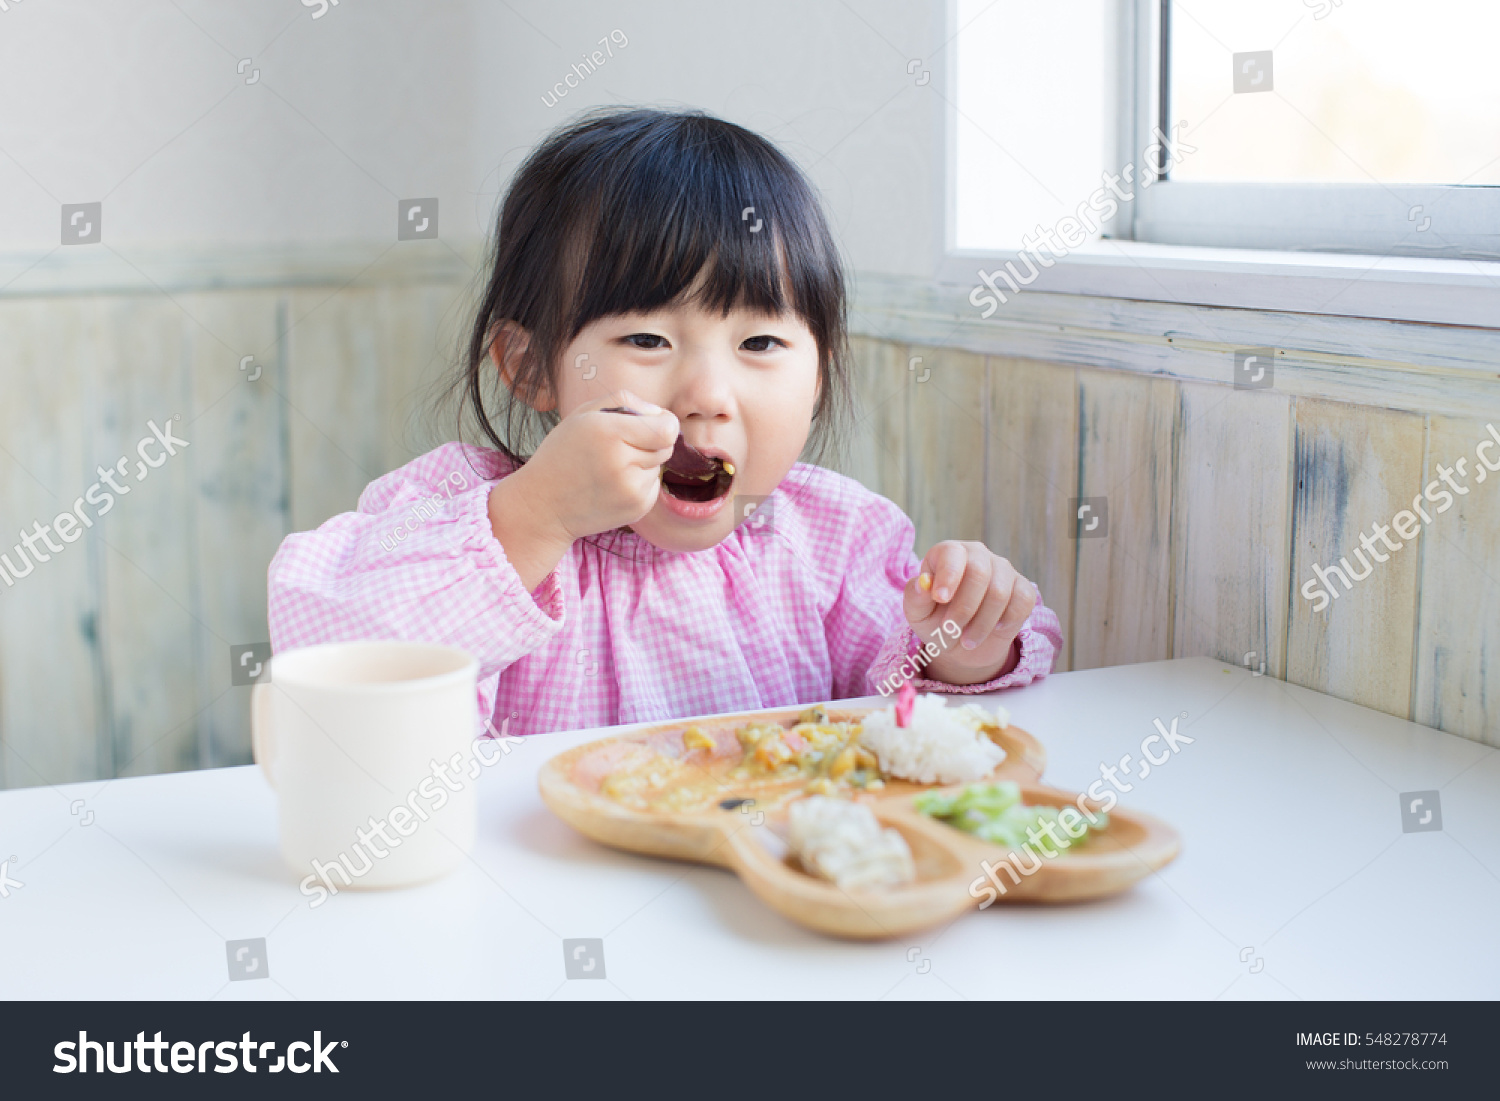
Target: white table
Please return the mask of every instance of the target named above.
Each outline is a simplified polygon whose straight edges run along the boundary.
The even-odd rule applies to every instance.
[[[1194,739],[1120,798],[1179,827],[1185,850],[1169,867],[1112,901],[1054,907],[998,905],[907,941],[849,944],[807,932],[762,906],[729,872],[617,853],[585,840],[547,812],[537,795],[535,773],[547,757],[600,731],[536,736],[480,774],[481,838],[472,862],[438,883],[395,892],[344,892],[313,910],[276,852],[273,792],[253,767],[0,792],[0,862],[10,857],[8,897],[0,898],[0,997],[9,998],[874,998],[1500,998],[1500,752],[1202,657],[1060,675],[998,698],[1048,749],[1047,783],[1080,790],[1154,733],[1153,720],[1188,713],[1178,731]],[[603,938],[605,981],[565,978],[563,938]],[[266,937],[268,979],[229,981],[225,941]],[[1440,790],[1441,831],[1403,832],[1399,793]]]

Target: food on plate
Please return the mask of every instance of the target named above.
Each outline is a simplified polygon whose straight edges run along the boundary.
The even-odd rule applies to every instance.
[[[833,882],[842,889],[853,890],[895,886],[915,881],[916,871],[910,848],[898,831],[882,827],[869,807],[836,798],[816,795],[793,802],[789,814],[788,848],[807,872]]]
[[[804,710],[790,728],[775,722],[745,724],[734,732],[744,752],[741,763],[726,774],[729,781],[750,781],[804,777],[809,780],[809,792],[829,794],[837,787],[878,790],[884,786],[875,755],[857,743],[861,725],[856,722],[830,722],[826,711],[820,706]]]
[[[639,743],[620,746],[590,766],[604,796],[638,810],[677,812],[708,809],[728,796],[755,794],[763,808],[800,795],[854,796],[882,791],[890,778],[947,783],[977,780],[991,774],[1006,752],[989,737],[1006,725],[1006,713],[994,714],[974,704],[946,708],[942,696],[919,696],[910,691],[901,705],[871,712],[863,720],[833,721],[821,704],[802,710],[791,723],[769,719],[746,722],[734,728],[704,720],[677,731],[662,731]]]
[[[913,685],[909,680],[903,682],[897,693],[894,708],[894,717],[897,726],[903,728],[910,726],[912,712],[917,694]]]
[[[874,711],[864,718],[859,743],[876,755],[881,773],[923,783],[953,783],[978,780],[990,774],[1005,757],[1005,751],[989,737],[990,731],[1004,728],[1009,716],[1002,708],[993,714],[974,703],[947,708],[941,695],[917,695],[906,724],[898,726],[895,707]]]
[[[707,734],[699,727],[695,725],[687,728],[683,735],[683,742],[685,749],[714,749],[717,743],[712,736]]]
[[[1101,811],[1093,811],[1093,821],[1071,806],[1061,809],[1044,805],[1027,806],[1022,803],[1019,787],[1014,781],[969,785],[955,795],[932,791],[917,794],[912,802],[916,810],[989,842],[1015,850],[1029,844],[1043,855],[1053,857],[1087,841],[1091,832],[1096,833],[1108,826],[1108,815]]]

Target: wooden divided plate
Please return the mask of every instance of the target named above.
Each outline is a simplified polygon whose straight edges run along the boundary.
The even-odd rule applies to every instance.
[[[750,723],[792,728],[804,708],[660,724],[575,747],[547,761],[538,777],[541,795],[551,810],[586,836],[619,849],[728,867],[737,873],[757,897],[793,921],[831,935],[868,939],[898,936],[942,922],[987,901],[1059,902],[1092,899],[1120,892],[1176,856],[1181,842],[1174,828],[1147,815],[1115,808],[1109,811],[1107,827],[1060,855],[1035,861],[915,811],[911,797],[922,791],[959,792],[965,785],[922,784],[889,778],[879,791],[836,792],[870,807],[881,824],[899,831],[912,851],[917,880],[902,886],[845,890],[805,871],[786,853],[787,806],[805,793],[807,777],[735,778],[745,753],[734,731]],[[989,734],[1007,753],[985,781],[1016,781],[1026,805],[1097,805],[1087,798],[1039,784],[1046,752],[1031,734],[1012,724]],[[633,807],[600,791],[602,781],[630,765],[643,777],[658,763],[651,792],[665,795],[670,809]],[[875,708],[824,707],[828,722],[857,722]]]

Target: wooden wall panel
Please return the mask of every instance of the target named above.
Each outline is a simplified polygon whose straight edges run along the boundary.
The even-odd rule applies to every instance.
[[[1070,527],[1069,501],[1078,493],[1078,390],[1074,370],[1025,360],[991,357],[989,361],[989,426],[986,455],[985,541],[995,552],[1009,559],[1019,572],[1036,583],[1047,606],[1057,613],[1064,633],[1064,646],[1053,667],[1057,672],[1070,668],[1071,625],[1076,563],[1076,541],[1066,537]]]
[[[361,491],[371,481],[451,436],[444,424],[429,425],[425,416],[435,396],[431,385],[449,368],[453,351],[450,338],[464,318],[454,304],[457,288],[400,285],[383,287],[315,288],[290,293],[286,395],[292,479],[290,497],[292,530],[312,530],[333,515],[355,509]]]
[[[449,285],[402,285],[383,288],[381,339],[388,354],[384,358],[384,413],[383,418],[384,470],[394,469],[456,437],[456,422],[443,398],[446,386],[458,364],[469,320],[469,287]],[[470,442],[477,442],[480,436],[468,435]]]
[[[102,545],[91,528],[46,562],[34,562],[30,573],[0,590],[0,788],[63,783],[109,775],[108,726],[97,641],[100,624],[100,575]],[[92,375],[91,351],[99,344],[102,320],[95,303],[71,299],[0,300],[0,403],[0,549],[20,571],[26,568],[14,548],[21,530],[39,521],[49,524],[97,479],[88,413],[98,396]],[[95,508],[86,504],[86,515],[94,519]]]
[[[1412,414],[1308,399],[1295,400],[1295,448],[1291,593],[1287,680],[1404,718],[1410,714],[1420,548],[1409,545],[1388,554],[1387,562],[1370,562],[1371,572],[1347,590],[1335,576],[1328,579],[1339,595],[1320,611],[1301,592],[1318,565],[1325,569],[1346,559],[1358,573],[1363,570],[1354,554],[1361,532],[1370,533],[1372,523],[1389,523],[1422,487],[1424,418]]]
[[[1429,420],[1423,486],[1435,479],[1440,463],[1468,493],[1452,493],[1455,504],[1442,514],[1430,502],[1427,507],[1433,520],[1418,537],[1421,568],[1413,720],[1500,747],[1500,552],[1500,473],[1483,469],[1476,450],[1481,441],[1500,435],[1500,418],[1451,418],[1434,416]],[[1483,452],[1491,462],[1500,463],[1500,439]],[[1455,470],[1459,459],[1466,459],[1464,474]]]
[[[1277,677],[1285,676],[1290,540],[1289,464],[1293,461],[1290,398],[1273,390],[1243,390],[1197,383],[1182,383],[1173,518],[1174,619],[1172,656],[1208,655],[1239,666],[1253,652],[1252,667]]]
[[[248,687],[231,684],[230,646],[267,641],[266,568],[290,525],[284,408],[280,394],[286,389],[278,330],[286,323],[279,291],[245,292],[233,294],[199,294],[180,298],[202,325],[187,328],[187,355],[194,399],[193,417],[182,434],[191,438],[191,500],[195,521],[191,551],[197,564],[195,592],[198,711],[194,725],[198,768],[249,763]],[[239,364],[245,354],[256,358],[241,371]]]
[[[335,514],[353,510],[364,487],[387,470],[385,381],[389,373],[388,350],[383,343],[383,300],[379,288],[316,288],[290,292],[286,396],[289,446],[291,527],[295,532],[313,529]]]
[[[985,533],[984,515],[986,462],[987,377],[984,357],[948,349],[909,346],[907,350],[909,421],[908,513],[916,528],[916,553],[920,558],[934,543],[945,540],[983,540]]]
[[[1161,379],[1144,380],[1119,373],[1079,370],[1080,497],[1105,497],[1109,511],[1106,536],[1076,539],[1078,566],[1072,621],[1071,668],[1078,669],[1164,659],[1171,656],[1171,562],[1169,550],[1176,417],[1178,412],[1177,383]],[[1054,538],[1068,539],[1072,520]]]
[[[284,535],[353,506],[366,482],[448,438],[446,421],[431,410],[438,387],[451,369],[466,316],[465,286],[444,282],[373,287],[78,296],[0,302],[0,382],[28,399],[0,406],[0,533],[48,522],[97,480],[96,466],[127,456],[124,493],[94,527],[15,585],[0,588],[0,786],[33,785],[247,762],[247,689],[229,684],[230,645],[266,640],[265,569]],[[175,414],[172,433],[189,444],[142,479],[135,445]]]
[[[201,435],[184,430],[194,408],[185,332],[194,322],[167,296],[122,296],[108,300],[98,342],[89,351],[100,401],[91,441],[98,462],[109,466],[123,457],[128,461],[121,481],[130,488],[93,533],[102,541],[104,611],[100,641],[102,661],[108,670],[113,775],[140,775],[195,767],[199,762],[193,723],[199,708],[197,630],[201,620],[197,607],[196,504],[191,488]],[[172,417],[173,434],[189,443],[152,470],[142,464],[137,445],[149,437],[146,454],[160,459],[164,454],[148,424],[165,430]]]
[[[910,379],[904,347],[860,336],[850,340],[854,378],[853,412],[840,455],[831,462],[833,468],[853,478],[905,509],[907,500],[907,402]]]

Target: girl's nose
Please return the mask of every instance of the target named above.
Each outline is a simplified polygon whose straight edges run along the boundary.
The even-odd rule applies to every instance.
[[[694,419],[709,420],[729,418],[733,405],[733,392],[731,384],[732,364],[720,352],[704,352],[684,360],[669,406],[680,420]]]

